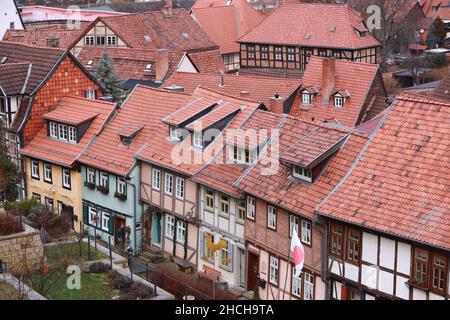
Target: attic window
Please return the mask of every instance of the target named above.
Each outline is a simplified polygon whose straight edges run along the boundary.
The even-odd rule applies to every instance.
[[[312,182],[312,174],[311,169],[299,167],[294,165],[293,168],[293,176],[300,179],[305,181]]]
[[[333,26],[330,28],[330,32],[335,32],[336,30],[336,26]]]
[[[365,37],[366,35],[366,31],[358,31],[360,37]]]
[[[232,0],[227,0],[226,5],[226,6],[230,6],[232,2]]]
[[[151,39],[149,35],[144,35],[143,39],[144,37],[144,41],[149,42],[147,41],[151,41]]]
[[[340,95],[335,95],[334,100],[334,106],[338,108],[342,108],[344,103],[344,97],[343,97]]]
[[[152,70],[152,65],[153,67],[152,63],[148,63],[145,68],[144,71],[145,74],[147,74],[151,72]]]
[[[236,146],[232,146],[232,157],[233,163],[251,165],[249,164],[253,163],[257,156],[257,151],[256,149],[250,150],[248,148],[244,148]]]
[[[311,94],[308,92],[303,92],[302,95],[302,104],[306,104],[307,105],[311,103]]]
[[[305,34],[304,39],[309,40],[311,38],[311,34]]]
[[[203,132],[194,132],[193,135],[192,142],[194,147],[203,148],[202,133]]]
[[[130,137],[121,137],[121,142],[125,145],[130,145],[132,140]]]
[[[6,63],[6,62],[8,58],[8,56],[7,58],[6,56],[2,58],[0,62],[0,64],[2,64]]]
[[[174,126],[170,126],[170,139],[178,141],[180,140],[179,133],[179,132],[178,128]]]
[[[94,60],[88,60],[86,66],[88,67],[92,67],[93,65]]]
[[[189,39],[189,33],[187,32],[183,32],[181,33],[182,35],[185,39]]]

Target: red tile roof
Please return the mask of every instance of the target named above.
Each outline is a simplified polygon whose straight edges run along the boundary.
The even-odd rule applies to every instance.
[[[21,62],[19,63],[12,63],[0,64],[0,92],[7,96],[11,96],[24,94],[26,89],[28,72],[31,70],[31,62]]]
[[[355,49],[380,46],[380,43],[367,31],[365,37],[360,37],[357,30],[363,28],[361,17],[347,5],[337,4],[311,3],[287,3],[281,5],[276,9],[264,20],[252,30],[237,40],[240,42],[249,43],[263,43],[293,45],[316,47]]]
[[[367,146],[350,172],[317,210],[320,214],[378,231],[449,250],[450,246],[450,165],[448,159],[450,148],[450,104],[424,96],[404,95],[399,97],[388,111],[384,122]]]
[[[240,52],[239,45],[236,40],[251,30],[263,20],[264,16],[257,11],[245,0],[233,0],[229,6],[225,2],[219,5],[215,2],[213,6],[195,6],[191,9],[195,19],[211,38],[219,45],[221,54]]]
[[[434,97],[448,101],[450,101],[450,73],[448,73],[448,75],[443,78],[440,82],[439,84],[433,92],[432,94]]]
[[[155,80],[156,54],[156,50],[129,48],[108,48],[108,52],[113,62],[113,66],[115,71],[121,80],[138,80],[153,81]],[[84,47],[79,54],[77,58],[86,69],[93,74],[98,63],[104,51],[104,48],[96,47]],[[165,76],[167,77],[175,71],[182,58],[183,54],[178,51],[169,51],[169,69]],[[151,62],[152,66],[150,72],[145,71],[146,66]],[[93,60],[92,66],[87,66],[88,60]]]
[[[72,109],[65,107],[61,108],[58,108],[48,113],[43,115],[44,119],[63,123],[77,126],[98,116],[98,111],[94,108],[85,109],[75,108]]]
[[[340,124],[350,127],[354,127],[360,119],[363,106],[367,101],[369,91],[373,85],[379,72],[378,65],[335,59],[335,65],[336,75],[335,90],[342,91],[346,91],[351,95],[345,99],[343,108],[338,108],[334,107],[334,99],[330,99],[328,105],[323,105],[322,100],[322,94],[320,90],[323,86],[322,75],[322,63],[324,58],[313,56],[308,64],[303,78],[303,82],[296,99],[291,110],[291,115],[297,116],[309,121],[323,122],[335,118]],[[319,92],[312,100],[311,105],[302,105],[301,100],[301,90],[313,86],[319,88]]]
[[[196,68],[200,73],[217,73],[221,71],[226,69],[224,63],[220,54],[219,50],[214,49],[212,50],[202,51],[190,52],[187,54],[189,58]]]
[[[161,120],[165,116],[173,112],[181,107],[189,97],[189,95],[150,88],[145,86],[137,85],[111,121],[105,128],[98,138],[92,143],[80,157],[78,161],[86,165],[91,166],[120,175],[125,176],[128,174],[135,164],[134,154],[147,143],[152,143],[161,132],[168,132]],[[126,130],[131,127],[138,127],[144,125],[142,129],[131,142],[131,144],[127,145],[122,143],[120,137],[121,130]]]
[[[188,124],[185,128],[189,130],[197,130],[197,128],[202,130],[206,129],[210,127],[216,123],[234,114],[246,106],[240,103],[229,102],[225,102],[220,104],[211,111],[205,115],[194,121]]]
[[[115,104],[111,103],[77,97],[63,97],[55,111],[60,115],[66,114],[66,117],[57,117],[66,123],[71,122],[75,114],[97,114],[93,119],[88,128],[79,142],[75,144],[62,141],[48,137],[48,131],[47,124],[38,132],[36,136],[25,148],[21,150],[21,153],[27,156],[36,158],[66,166],[73,166],[77,158],[95,135],[99,134],[103,126],[115,108]]]
[[[250,167],[243,176],[239,178],[235,186],[241,189],[247,193],[290,211],[313,219],[313,210],[343,178],[368,138],[352,133],[337,153],[332,156],[320,175],[313,183],[303,183],[292,177],[292,167],[278,161],[278,156],[285,152],[299,141],[319,128],[333,136],[337,133],[346,134],[342,131],[306,122],[290,116],[275,114],[270,115],[278,120],[279,129],[274,132],[267,149],[263,149],[262,158],[266,158],[266,161],[259,160],[256,164]],[[258,111],[254,116],[254,121],[259,117],[266,117],[264,113]]]
[[[258,67],[247,67],[239,69],[239,75],[243,75],[259,77],[273,77],[278,78],[297,79],[301,79],[303,75],[304,71],[299,69],[277,68],[272,68],[266,67],[268,68]]]
[[[277,92],[281,97],[289,98],[301,84],[301,80],[280,78],[259,77],[253,76],[235,75],[223,74],[224,83],[221,87],[221,74],[216,74],[195,73],[177,72],[165,81],[162,87],[177,86],[183,87],[185,92],[190,93],[194,92],[198,85],[238,97],[248,98],[252,100],[264,103],[268,108],[271,97]]]

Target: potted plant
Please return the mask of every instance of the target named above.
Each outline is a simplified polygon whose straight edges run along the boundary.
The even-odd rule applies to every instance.
[[[118,198],[119,200],[124,201],[127,199],[127,195],[123,193],[118,192],[116,191],[114,195],[114,197]]]
[[[92,190],[95,189],[95,184],[92,182],[85,181],[84,184],[87,188],[92,189]]]
[[[100,185],[98,187],[97,185],[97,190],[103,193],[103,194],[107,194],[108,192],[108,188],[104,186]]]

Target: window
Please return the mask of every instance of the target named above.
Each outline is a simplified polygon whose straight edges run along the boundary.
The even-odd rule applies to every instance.
[[[85,39],[85,45],[94,45],[94,36],[86,36]]]
[[[244,222],[245,214],[246,210],[245,205],[245,200],[243,199],[238,199],[237,202],[237,221],[240,222]]]
[[[205,189],[205,208],[209,210],[214,210],[214,191],[210,189]]]
[[[193,145],[196,147],[202,148],[203,147],[202,140],[202,132],[194,132],[193,135]]]
[[[214,237],[212,235],[205,232],[204,235],[204,240],[203,238],[204,244],[204,258],[206,258],[208,260],[213,260],[214,258],[214,253],[209,247],[208,249],[207,240],[209,238],[211,243],[213,242],[212,238]]]
[[[310,104],[311,102],[311,97],[310,93],[306,92],[302,93],[302,104]]]
[[[279,269],[278,271],[279,262],[278,258],[274,257],[275,256],[270,256],[270,272],[269,279],[270,283],[275,284],[273,285],[278,285],[278,281],[279,275],[278,276]]]
[[[152,168],[152,187],[157,190],[160,190],[160,170]]]
[[[282,47],[278,46],[276,46],[274,47],[275,53],[274,57],[276,61],[282,61]]]
[[[95,61],[91,59],[87,61],[86,66],[88,67],[92,67],[94,62]]]
[[[120,194],[124,194],[125,196],[126,192],[126,185],[127,187],[125,179],[121,178],[118,178],[117,183],[117,192]]]
[[[347,261],[357,263],[359,262],[360,242],[360,231],[352,228],[348,228],[347,231],[347,256],[346,254]]]
[[[311,274],[307,272],[305,272],[304,275],[304,280],[303,299],[306,300],[313,300],[314,294],[314,276]]]
[[[174,235],[175,223],[175,217],[171,215],[166,215],[166,235],[168,238],[173,239]]]
[[[176,197],[180,199],[184,199],[184,179],[177,177],[176,180]]]
[[[91,168],[87,168],[87,182],[90,183],[95,184],[95,169]]]
[[[15,28],[15,22],[10,22],[10,27],[9,28],[10,30],[14,30]]]
[[[229,213],[229,197],[225,195],[221,195],[220,198],[220,213],[224,215],[228,215]]]
[[[294,266],[292,266],[292,284],[291,293],[296,296],[300,297],[301,296],[302,284],[302,272],[300,272],[300,274],[296,276],[294,274]]]
[[[253,163],[256,158],[256,150],[250,150],[246,148],[242,148],[237,146],[234,146],[233,151],[233,157],[234,163],[243,164],[249,164]]]
[[[331,243],[330,248],[331,252],[330,253],[338,257],[342,257],[342,253],[343,233],[343,229],[342,225],[340,225],[332,223],[330,227],[331,231],[330,232],[330,239]]]
[[[415,251],[415,265],[414,274],[415,280],[418,284],[423,286],[426,287],[428,282],[428,273],[429,257],[429,253],[425,250],[421,250],[423,249],[416,248]]]
[[[251,197],[247,197],[247,218],[253,220],[255,219],[255,198]]]
[[[186,222],[180,220],[178,221],[177,222],[177,228],[176,241],[180,243],[184,244],[186,239]]]
[[[266,45],[262,45],[260,46],[261,54],[261,59],[264,60],[268,60],[269,56],[269,47]]]
[[[38,201],[39,202],[41,202],[41,195],[33,192],[32,195],[32,199],[34,199]]]
[[[288,47],[287,50],[287,60],[290,61],[295,61],[295,48],[293,47]]]
[[[39,161],[37,160],[32,160],[31,163],[31,174],[32,178],[39,179]]]
[[[276,228],[276,208],[272,206],[269,205],[268,207],[268,211],[267,226],[270,228],[275,230]]]
[[[96,45],[105,45],[105,37],[103,36],[97,36],[96,39]]]
[[[310,245],[311,243],[311,223],[307,221],[303,220],[301,222],[302,226],[301,237],[301,241],[306,244]]]
[[[431,287],[436,290],[441,292],[445,292],[446,275],[447,265],[446,261],[446,257],[437,254],[433,254],[432,257],[432,267],[431,265],[432,278]]]
[[[85,97],[89,99],[95,100],[96,97],[96,93],[94,89],[89,89],[85,91]]]
[[[52,182],[52,168],[51,164],[47,163],[44,163],[44,181],[47,182]]]
[[[290,231],[289,236],[292,237],[292,233],[295,227],[295,229],[298,233],[299,231],[299,219],[298,217],[294,215],[290,215]]]
[[[60,140],[64,140],[67,141],[68,137],[67,125],[59,124],[58,125],[58,137]]]
[[[152,69],[152,64],[150,63],[148,63],[145,68],[146,73],[147,72],[150,72]]]
[[[229,268],[229,267],[231,264],[231,260],[232,258],[229,253],[229,245],[230,245],[228,241],[224,241],[226,242],[226,246],[223,248],[221,248],[220,255],[220,266],[224,268]]]
[[[71,174],[70,169],[62,169],[62,177],[63,187],[69,189],[71,188]]]
[[[88,213],[89,211],[88,219],[88,223],[92,225],[96,225],[96,223],[94,222],[96,219],[96,209],[92,207],[89,207]]]
[[[108,173],[104,172],[101,172],[100,175],[100,186],[105,187],[103,188],[108,188],[109,182],[109,177]]]
[[[343,103],[344,101],[343,97],[339,96],[335,96],[334,99],[334,106],[339,108],[343,107]]]
[[[105,231],[109,231],[109,223],[110,215],[105,213],[106,212],[103,212],[102,217],[102,221],[101,228]]]
[[[74,143],[78,142],[77,141],[77,131],[75,127],[71,126],[69,126],[68,129],[68,141]]]
[[[180,140],[178,132],[178,129],[174,126],[170,126],[170,137],[172,140],[176,140],[178,141]]]
[[[169,195],[172,195],[173,189],[173,176],[170,174],[166,173],[165,176],[165,193]]]
[[[112,46],[116,45],[116,36],[107,36],[107,43],[110,47],[111,44]]]
[[[57,123],[53,122],[49,122],[49,133],[50,137],[54,138],[58,138],[58,127]]]
[[[255,59],[255,46],[253,45],[248,45],[247,48],[247,58],[250,59]]]
[[[53,199],[46,197],[45,198],[45,206],[49,209],[53,210],[53,207],[54,203]]]
[[[294,165],[293,168],[293,176],[302,180],[309,181],[307,182],[312,182],[312,174],[311,169],[299,167]]]

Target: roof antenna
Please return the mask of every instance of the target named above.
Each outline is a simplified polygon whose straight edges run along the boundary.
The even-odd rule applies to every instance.
[[[224,72],[222,69],[220,72],[221,79],[220,80],[220,87],[223,87],[224,85]]]

